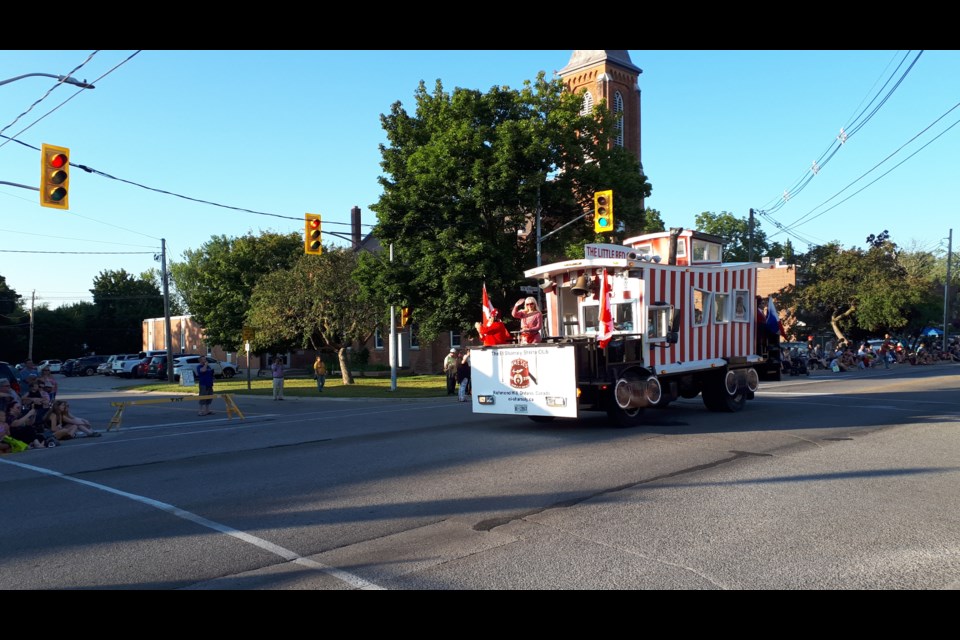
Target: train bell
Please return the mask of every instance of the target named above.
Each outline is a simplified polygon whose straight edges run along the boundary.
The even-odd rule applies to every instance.
[[[577,279],[571,289],[573,294],[579,297],[585,296],[590,293],[589,282],[585,274],[581,274]]]

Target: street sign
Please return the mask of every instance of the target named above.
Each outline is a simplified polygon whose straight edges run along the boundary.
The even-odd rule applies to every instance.
[[[540,287],[532,286],[521,286],[520,289],[522,292],[530,294],[534,294],[538,292],[539,288]]]
[[[242,327],[242,339],[246,342],[253,340],[255,337],[255,330],[251,327]]]

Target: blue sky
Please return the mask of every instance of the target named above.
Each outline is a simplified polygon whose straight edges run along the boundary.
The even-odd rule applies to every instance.
[[[380,197],[379,145],[385,141],[379,118],[398,100],[411,111],[417,82],[485,90],[501,85],[517,88],[542,70],[550,74],[568,64],[573,50],[477,51],[5,51],[0,54],[0,81],[30,73],[69,74],[97,85],[86,92],[64,84],[45,96],[56,80],[33,76],[0,85],[0,129],[15,142],[0,137],[0,181],[39,186],[39,145],[47,143],[71,148],[71,161],[124,180],[176,194],[269,215],[197,203],[77,169],[72,169],[69,212],[39,206],[37,192],[0,184],[0,275],[22,296],[53,307],[91,298],[89,290],[100,271],[123,269],[135,275],[160,264],[154,258],[164,237],[171,262],[215,235],[239,236],[251,231],[302,232],[304,212],[322,213],[325,230],[349,235],[350,209],[359,205],[366,234],[376,219],[370,208]],[[643,165],[654,190],[646,205],[659,210],[666,226],[692,227],[698,213],[726,211],[745,218],[751,208],[771,212],[757,219],[772,241],[791,240],[799,251],[836,239],[845,246],[864,246],[866,236],[886,230],[902,248],[946,251],[949,230],[959,228],[955,190],[960,136],[960,53],[953,51],[831,51],[630,51],[632,62],[641,68]],[[836,141],[842,127],[849,133],[844,145]]]

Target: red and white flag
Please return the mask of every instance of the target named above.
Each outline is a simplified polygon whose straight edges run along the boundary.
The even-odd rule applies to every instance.
[[[604,269],[601,277],[600,292],[600,306],[599,319],[598,344],[600,348],[605,348],[612,338],[614,330],[614,326],[609,299],[613,293],[609,290],[607,271],[608,270]]]
[[[490,302],[487,292],[486,287],[484,282],[482,292],[482,309],[483,325],[486,326],[492,321],[494,308]]]

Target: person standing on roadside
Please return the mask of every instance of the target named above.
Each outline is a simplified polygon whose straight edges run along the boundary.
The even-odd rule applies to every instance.
[[[282,359],[279,356],[275,358],[271,367],[273,384],[273,400],[284,400],[283,396],[284,378],[284,367]]]
[[[211,415],[210,407],[213,399],[207,396],[213,396],[214,376],[214,371],[210,366],[205,356],[200,356],[198,365],[196,369],[196,377],[199,388],[199,397],[204,398],[199,401],[200,407],[199,416]]]
[[[316,380],[318,392],[322,392],[325,385],[325,379],[327,374],[327,370],[323,361],[322,360],[320,355],[317,355],[314,365],[315,380]]]
[[[32,360],[28,358],[21,366],[21,368],[18,373],[18,377],[20,385],[21,394],[25,394],[25,393],[29,387],[29,382],[28,378],[32,375],[39,379],[41,373]]]
[[[459,385],[458,402],[467,402],[467,396],[470,380],[471,373],[470,354],[468,349],[458,365],[456,375]]]
[[[443,366],[446,377],[446,383],[447,395],[452,395],[456,392],[458,360],[456,348],[452,348],[444,360]]]
[[[883,360],[885,369],[890,369],[890,360],[893,359],[893,355],[894,347],[892,339],[889,333],[885,333],[884,340],[880,347],[879,352],[880,356]]]
[[[39,380],[41,387],[47,392],[50,397],[51,403],[55,401],[58,388],[58,384],[49,367],[45,367],[42,371]]]

